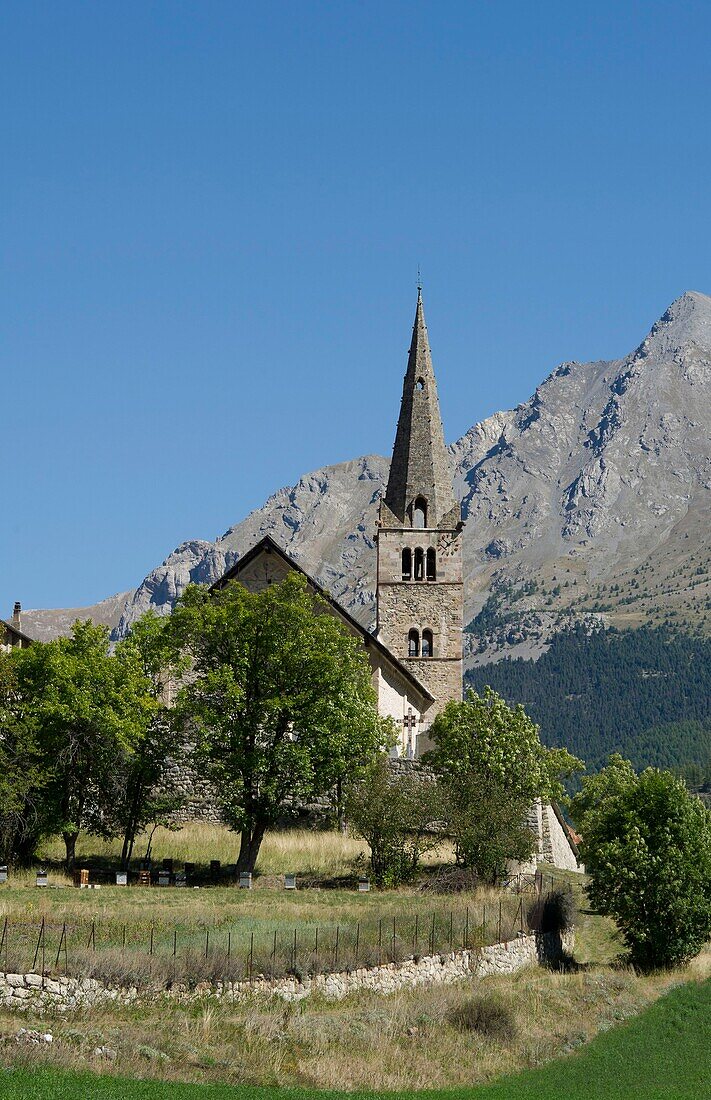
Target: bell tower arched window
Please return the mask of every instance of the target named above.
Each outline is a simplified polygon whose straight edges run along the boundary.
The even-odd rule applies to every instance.
[[[428,581],[432,581],[436,580],[436,552],[434,548],[429,548],[426,553],[426,578]]]
[[[422,633],[422,637],[421,656],[424,658],[433,656],[433,638],[432,631],[426,628]]]
[[[402,551],[402,580],[406,580],[408,581],[412,579],[412,551],[408,548],[404,548]]]
[[[421,496],[415,499],[413,507],[413,518],[412,522],[413,528],[419,529],[423,529],[427,527],[427,500]]]
[[[424,552],[422,548],[419,547],[414,550],[414,578],[416,581],[420,581],[424,579]]]
[[[409,631],[408,638],[408,657],[419,657],[420,653],[420,640],[419,631],[413,628]]]

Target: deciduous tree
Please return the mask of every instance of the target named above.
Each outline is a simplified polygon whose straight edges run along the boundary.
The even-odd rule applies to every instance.
[[[381,753],[358,780],[349,784],[346,805],[348,823],[355,833],[366,841],[370,849],[370,866],[375,884],[382,886],[395,886],[411,877],[417,871],[422,855],[442,843],[442,802],[440,789],[437,784],[422,777],[414,770],[404,774],[397,774],[392,771],[385,755]]]
[[[583,779],[582,791],[571,801],[571,814],[582,837],[581,854],[590,875],[589,898],[599,911],[613,917],[619,925],[633,962],[643,967],[660,967],[683,963],[696,954],[711,935],[711,814],[697,797],[687,791],[682,781],[667,772],[649,768],[637,776],[630,762],[615,754],[600,773]]]
[[[178,697],[178,714],[200,740],[206,769],[218,792],[229,824],[242,834],[237,869],[253,871],[264,834],[275,823],[287,804],[325,795],[369,761],[387,734],[378,716],[369,663],[363,647],[329,611],[326,602],[309,592],[305,579],[293,573],[282,582],[252,593],[235,581],[212,594],[205,588],[190,586],[179,601],[171,620],[177,644],[188,654],[192,666]]]
[[[454,839],[460,862],[491,882],[502,874],[508,861],[524,859],[532,850],[534,838],[526,826],[526,814],[535,800],[557,798],[562,795],[562,778],[581,768],[582,764],[563,749],[547,749],[541,743],[538,729],[521,706],[511,707],[489,687],[479,695],[470,691],[465,701],[448,703],[431,725],[429,736],[434,746],[422,759],[433,768],[448,797],[448,825]]]

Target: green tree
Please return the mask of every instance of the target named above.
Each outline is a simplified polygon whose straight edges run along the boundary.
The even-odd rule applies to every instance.
[[[44,823],[44,789],[49,777],[38,741],[37,730],[32,711],[20,690],[18,675],[25,651],[18,648],[8,654],[0,652],[0,860],[8,861],[28,862],[42,834]]]
[[[34,645],[23,651],[17,667],[17,690],[36,734],[46,780],[42,790],[44,831],[61,833],[65,842],[67,870],[73,869],[77,839],[81,830],[105,835],[111,815],[115,769],[124,752],[130,752],[155,707],[137,662],[119,661],[110,654],[107,629],[88,622],[76,622],[70,637]]]
[[[535,848],[536,838],[528,823],[530,800],[511,791],[495,778],[476,772],[453,781],[439,782],[442,789],[442,817],[446,831],[454,840],[456,862],[462,866],[473,869],[482,880],[492,884],[503,875],[510,860],[522,862],[530,858]]]
[[[547,749],[541,743],[538,729],[520,705],[512,707],[486,686],[481,695],[470,692],[465,701],[451,701],[435,719],[428,733],[434,747],[423,756],[424,762],[432,767],[448,797],[448,826],[454,838],[459,861],[492,882],[503,873],[509,860],[525,858],[533,850],[532,836],[526,826],[526,817],[533,802],[539,798],[548,800],[562,797],[562,779],[583,767],[564,749]]]
[[[184,663],[175,648],[169,620],[148,612],[134,623],[128,636],[117,645],[114,659],[125,668],[129,679],[142,694],[142,721],[136,724],[130,744],[122,744],[112,775],[113,794],[105,821],[108,833],[122,835],[121,864],[126,868],[131,860],[136,836],[149,825],[169,824],[173,815],[183,803],[183,798],[170,789],[165,780],[168,766],[186,760],[185,741],[177,735],[170,702],[171,687],[184,669]]]
[[[370,866],[374,882],[380,886],[394,886],[412,877],[417,871],[422,854],[442,844],[442,801],[437,784],[422,777],[414,770],[401,774],[393,773],[384,754],[380,754],[357,781],[349,784],[346,800],[346,813],[349,824],[355,833],[366,841],[370,849]]]
[[[600,774],[583,779],[582,791],[571,801],[571,814],[582,837],[581,854],[591,879],[587,891],[594,907],[617,920],[633,962],[644,968],[677,965],[696,955],[711,934],[711,813],[672,773],[649,768],[637,776],[630,762],[615,754]]]
[[[202,758],[220,797],[229,824],[242,835],[236,870],[253,870],[265,832],[274,825],[286,805],[331,793],[345,778],[367,764],[387,736],[387,728],[378,716],[369,663],[362,644],[328,611],[328,605],[309,591],[305,579],[292,573],[282,582],[251,593],[236,581],[213,593],[199,586],[188,586],[170,619],[177,644],[191,661],[191,671],[178,695],[178,714],[199,740]]]

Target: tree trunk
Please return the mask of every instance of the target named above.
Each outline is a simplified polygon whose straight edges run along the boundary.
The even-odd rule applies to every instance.
[[[339,777],[336,784],[337,814],[337,823],[338,831],[345,836],[347,829],[344,800],[343,799],[342,781]]]
[[[76,859],[75,852],[78,835],[78,831],[62,833],[65,844],[66,852],[66,859],[65,864],[67,872],[71,873],[74,869]]]
[[[253,872],[255,867],[259,852],[266,830],[266,824],[258,821],[243,830],[241,834],[239,854],[236,867],[237,874],[244,872]]]

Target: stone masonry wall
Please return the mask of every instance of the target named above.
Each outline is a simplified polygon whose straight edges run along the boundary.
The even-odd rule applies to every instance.
[[[0,1006],[20,1011],[32,1011],[38,1013],[60,1013],[113,1003],[125,1005],[141,1000],[174,999],[184,1002],[212,997],[243,1000],[255,995],[276,996],[288,1001],[298,1001],[317,991],[331,1000],[340,1000],[359,989],[388,995],[401,989],[436,984],[450,984],[464,980],[512,974],[524,967],[538,963],[554,963],[573,953],[574,935],[570,932],[562,935],[550,933],[525,935],[508,942],[477,949],[409,959],[403,962],[339,973],[321,974],[303,980],[293,977],[271,980],[258,977],[252,982],[201,984],[193,989],[178,985],[168,990],[140,990],[136,988],[109,988],[94,979],[62,977],[52,979],[36,974],[0,974]]]

